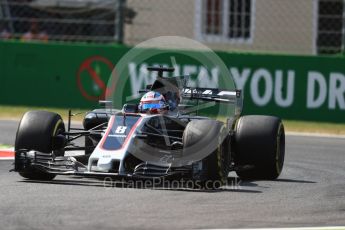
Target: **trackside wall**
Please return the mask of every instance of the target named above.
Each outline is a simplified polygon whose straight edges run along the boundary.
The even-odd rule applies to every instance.
[[[22,43],[13,41],[7,42],[1,41],[0,46],[0,104],[11,105],[20,105],[73,108],[92,108],[97,106],[97,99],[104,93],[107,81],[115,65],[130,48],[123,46],[110,46],[78,44],[56,44]],[[341,57],[324,57],[244,54],[221,52],[217,53],[224,62],[235,80],[237,87],[244,90],[244,114],[269,114],[279,116],[285,119],[338,122],[345,123],[345,59]],[[152,78],[140,72],[140,68],[144,63],[128,63],[128,68],[135,68],[135,76],[130,76],[131,81],[124,86],[129,95],[137,94],[134,90],[142,87]],[[190,74],[198,75],[201,67],[187,59],[177,57],[179,67],[183,73],[193,70]],[[208,81],[212,83],[217,82],[218,77],[210,73]],[[160,64],[161,58],[151,59],[151,63]]]

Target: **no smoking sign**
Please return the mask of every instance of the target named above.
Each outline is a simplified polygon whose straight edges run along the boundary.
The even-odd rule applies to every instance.
[[[88,100],[92,101],[96,101],[104,99],[108,95],[113,94],[114,87],[108,88],[107,86],[107,82],[110,76],[114,66],[110,60],[101,56],[93,56],[83,61],[79,68],[77,75],[77,84],[82,96]]]

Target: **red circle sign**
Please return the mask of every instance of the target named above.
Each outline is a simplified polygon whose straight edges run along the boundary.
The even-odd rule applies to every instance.
[[[94,56],[85,60],[80,66],[77,75],[77,84],[82,96],[91,101],[97,101],[101,99],[105,99],[106,96],[111,94],[114,90],[114,89],[113,85],[110,89],[107,85],[98,74],[92,66],[93,63],[96,62],[104,63],[109,69],[111,72],[114,68],[114,66],[111,61],[101,56]],[[100,96],[98,96],[90,95],[85,89],[82,82],[81,75],[85,70],[89,75],[90,76],[92,81],[98,86],[101,91],[101,92]]]

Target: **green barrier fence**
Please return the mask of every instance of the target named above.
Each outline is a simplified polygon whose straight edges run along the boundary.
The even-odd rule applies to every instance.
[[[49,44],[10,42],[0,42],[0,104],[55,107],[92,108],[97,106],[97,100],[104,92],[107,87],[106,83],[114,66],[131,48],[123,46],[114,46],[62,44]],[[235,80],[237,87],[244,89],[244,114],[266,114],[279,116],[285,119],[336,122],[345,123],[345,59],[341,57],[319,57],[297,56],[241,54],[218,52],[219,56],[223,61]],[[128,80],[124,86],[126,92],[130,94],[136,94],[136,91],[152,80],[152,76],[141,71],[146,63],[137,63],[128,61]],[[177,61],[180,75],[187,73],[197,76],[205,68],[197,61],[177,53],[173,54]],[[154,56],[147,60],[146,64],[166,64],[171,63],[170,58],[172,54],[167,51],[167,55]],[[209,70],[209,75],[201,81],[205,86],[222,85],[217,74]]]

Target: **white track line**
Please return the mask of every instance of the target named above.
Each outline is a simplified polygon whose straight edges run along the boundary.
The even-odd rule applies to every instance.
[[[14,160],[14,157],[0,157],[0,161],[10,160]]]
[[[345,228],[345,226],[332,226],[328,227],[304,227],[286,228],[261,228],[243,229],[228,229],[231,230],[344,230]],[[206,229],[209,230],[227,230],[225,229]]]
[[[345,138],[345,135],[330,134],[324,133],[316,133],[300,132],[286,132],[286,135],[289,136],[299,136],[314,137],[318,137],[335,138]]]

